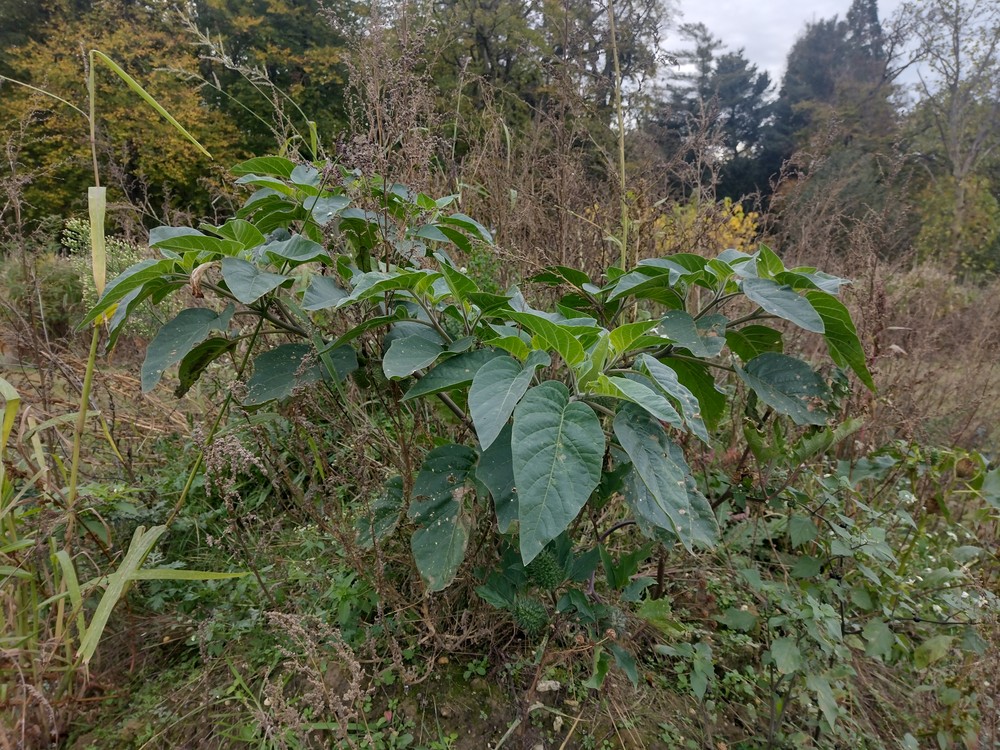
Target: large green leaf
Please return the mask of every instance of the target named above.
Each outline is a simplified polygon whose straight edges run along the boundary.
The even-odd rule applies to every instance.
[[[245,251],[266,243],[266,238],[257,227],[243,219],[235,218],[229,220],[223,225],[211,230],[221,236],[238,242]]]
[[[259,174],[271,175],[283,178],[290,178],[296,166],[295,162],[283,157],[270,156],[252,158],[241,163],[232,168],[231,171],[234,175]]]
[[[462,353],[440,363],[432,369],[409,389],[402,399],[404,401],[423,396],[464,387],[471,384],[475,375],[484,364],[503,355],[491,349],[480,349]]]
[[[747,363],[745,367],[736,366],[737,375],[757,394],[759,399],[779,413],[789,416],[797,424],[825,425],[830,415],[825,410],[825,405],[830,396],[828,388],[822,377],[801,360],[778,353],[764,353]]]
[[[535,369],[535,365],[522,367],[520,363],[508,356],[502,355],[485,364],[475,373],[468,397],[469,409],[481,447],[486,450],[500,433],[530,385]]]
[[[440,591],[451,583],[464,558],[471,525],[469,515],[463,511],[468,494],[470,502],[475,491],[468,481],[477,458],[476,452],[466,446],[450,444],[436,448],[427,455],[414,484],[413,497],[408,516],[418,526],[411,539],[411,547],[417,567],[430,592]]]
[[[671,310],[666,313],[656,326],[656,332],[661,334],[678,346],[689,350],[694,355],[698,357],[715,357],[721,352],[725,345],[725,338],[719,335],[716,330],[710,328],[706,335],[700,331],[693,317],[687,312],[680,310]]]
[[[351,294],[337,305],[342,306],[354,302],[372,298],[393,291],[412,290],[418,285],[428,285],[441,276],[440,272],[435,272],[427,269],[413,271],[395,272],[390,272],[373,271],[362,274],[353,279],[353,288]]]
[[[209,236],[197,230],[188,228],[158,227],[150,231],[149,244],[153,247],[180,252],[185,252],[193,250],[213,253],[223,256],[231,256],[239,252],[243,249],[242,243],[232,239]]]
[[[562,326],[538,315],[530,313],[515,313],[507,314],[513,320],[521,324],[544,341],[546,345],[556,351],[561,356],[568,366],[573,367],[582,363],[586,357],[584,347],[567,326]]]
[[[779,672],[786,675],[798,671],[802,666],[803,661],[801,652],[795,640],[789,637],[774,639],[769,650],[771,659]]]
[[[518,508],[513,469],[513,461],[511,440],[512,434],[512,425],[507,424],[496,439],[481,454],[476,470],[476,477],[489,491],[492,496],[500,534],[506,534],[514,522],[518,520]]]
[[[638,376],[634,379],[622,377],[609,377],[602,375],[598,377],[598,383],[606,387],[608,393],[627,400],[638,405],[657,419],[679,429],[683,427],[682,419],[674,407],[661,393],[656,391],[648,381],[642,382],[645,378]]]
[[[666,394],[674,399],[679,406],[681,414],[689,430],[703,441],[709,444],[709,438],[705,421],[702,417],[702,404],[692,391],[679,380],[677,371],[660,362],[650,355],[643,354],[636,360],[646,371]],[[706,374],[708,382],[704,385],[720,396],[714,388],[714,381]]]
[[[303,294],[302,309],[309,311],[314,311],[326,309],[336,306],[348,296],[347,292],[338,285],[335,279],[327,276],[317,275],[312,277],[309,285]]]
[[[311,346],[304,344],[284,344],[258,355],[254,362],[254,372],[247,382],[247,394],[243,401],[244,406],[257,406],[273,400],[286,398],[298,387],[322,380],[328,372],[320,361],[306,362],[307,357],[312,357],[316,352]],[[330,357],[339,378],[343,378],[358,367],[355,351],[349,346],[343,345],[323,355]]]
[[[875,386],[871,375],[867,367],[865,355],[849,311],[838,299],[826,292],[813,290],[806,292],[806,297],[822,318],[825,328],[824,336],[831,356],[838,365],[850,367],[858,377],[869,389],[874,390]]]
[[[757,278],[747,278],[742,281],[743,292],[746,296],[768,312],[791,322],[808,331],[824,334],[824,321],[809,300],[800,295],[789,286],[780,284],[769,279]]]
[[[553,539],[563,532],[577,516],[600,480],[606,440],[599,419],[590,407],[579,401],[571,402],[569,390],[560,382],[548,381],[528,391],[515,410],[512,442],[515,482],[519,505],[520,549],[523,562],[527,564]]]
[[[635,342],[640,339],[652,328],[657,325],[657,321],[652,320],[638,322],[625,324],[616,328],[610,332],[610,344],[616,354],[622,354],[632,347]]]
[[[240,258],[227,257],[222,259],[222,275],[230,291],[239,302],[248,305],[287,282],[292,282],[290,277],[263,271],[253,264]]]
[[[169,292],[181,288],[186,283],[182,280],[169,280],[174,277],[159,277],[147,281],[134,289],[119,300],[107,322],[109,336],[105,346],[108,351],[113,349],[130,316],[135,309],[148,299],[152,297],[154,304],[165,297]]]
[[[295,234],[289,240],[271,242],[261,248],[260,254],[276,265],[286,262],[293,266],[314,261],[330,262],[330,256],[322,245],[299,234]]]
[[[642,525],[666,529],[675,533],[679,541],[691,552],[695,546],[711,546],[718,540],[718,527],[707,501],[700,494],[689,492],[688,481],[690,471],[679,447],[670,441],[661,423],[644,410],[633,404],[624,403],[614,421],[615,436],[633,463],[626,497]]]
[[[235,309],[231,304],[221,314],[207,308],[191,308],[183,310],[172,320],[162,326],[148,346],[141,372],[141,384],[143,392],[148,392],[156,386],[167,368],[181,361],[190,351],[207,338],[211,331],[226,331]]]
[[[81,328],[97,319],[109,309],[127,296],[149,283],[160,285],[166,279],[171,278],[176,268],[176,261],[168,258],[163,259],[147,259],[131,266],[109,283],[94,308],[89,311],[77,328]]]
[[[335,219],[350,203],[350,199],[345,196],[322,196],[308,198],[303,202],[303,206],[309,213],[312,220],[321,226],[325,226]]]
[[[744,362],[748,361],[765,352],[783,352],[783,346],[782,333],[777,330],[763,325],[749,325],[738,329],[730,329],[726,331],[726,340],[731,350]]]
[[[186,394],[211,363],[235,348],[239,340],[222,337],[210,337],[193,348],[180,362],[178,373],[179,384],[174,393],[175,397],[180,398]]]
[[[387,378],[399,378],[408,377],[418,370],[430,366],[444,351],[442,344],[419,335],[410,335],[393,340],[383,359],[383,371]]]

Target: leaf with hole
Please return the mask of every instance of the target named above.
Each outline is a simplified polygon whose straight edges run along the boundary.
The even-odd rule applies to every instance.
[[[683,310],[672,310],[667,312],[657,325],[655,331],[679,347],[687,349],[696,357],[714,357],[720,354],[726,343],[725,336],[713,327],[704,332],[700,330],[692,316]]]
[[[471,527],[471,519],[464,506],[474,497],[475,492],[469,480],[477,459],[476,452],[466,446],[451,444],[437,447],[427,455],[414,483],[413,498],[407,515],[417,526],[411,539],[411,547],[420,575],[431,592],[443,590],[451,583],[463,561]]]

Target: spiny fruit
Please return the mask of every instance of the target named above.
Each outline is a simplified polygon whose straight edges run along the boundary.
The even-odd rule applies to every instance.
[[[548,550],[542,550],[526,568],[526,573],[529,581],[546,591],[554,591],[564,579],[564,572],[553,553]]]
[[[515,599],[512,611],[516,624],[529,635],[536,635],[543,631],[548,624],[548,612],[540,601],[532,598],[519,596]]]
[[[608,625],[615,631],[617,639],[621,639],[627,636],[628,632],[628,620],[626,614],[620,609],[616,607],[611,607],[608,616]]]

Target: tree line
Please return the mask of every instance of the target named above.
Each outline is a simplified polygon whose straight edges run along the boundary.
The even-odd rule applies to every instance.
[[[941,261],[964,275],[993,275],[1000,267],[1000,127],[1000,8],[988,0],[914,0],[889,19],[881,19],[876,0],[852,0],[843,15],[808,23],[791,48],[780,82],[700,24],[681,24],[678,49],[669,49],[662,30],[676,20],[659,0],[445,0],[433,3],[322,3],[315,0],[191,0],[179,7],[167,0],[0,0],[0,124],[6,145],[8,194],[18,191],[16,221],[28,227],[49,215],[66,216],[80,209],[88,177],[86,111],[85,51],[99,48],[121,63],[210,149],[214,162],[200,156],[118,84],[98,76],[98,134],[120,202],[139,207],[141,222],[178,212],[215,217],[232,210],[223,178],[224,167],[246,156],[279,150],[311,158],[349,153],[352,134],[381,127],[371,98],[394,96],[390,82],[372,79],[372,34],[381,34],[380,55],[429,84],[426,127],[433,140],[428,167],[456,183],[482,151],[480,142],[502,122],[501,153],[544,137],[552,153],[573,151],[581,178],[606,179],[614,170],[616,96],[624,99],[627,165],[637,176],[651,157],[664,166],[640,183],[654,194],[689,203],[725,200],[747,212],[768,209],[782,231],[795,232],[804,205],[828,205],[830,224],[843,226],[843,243],[850,223],[874,212],[898,216],[898,229],[879,252]]]

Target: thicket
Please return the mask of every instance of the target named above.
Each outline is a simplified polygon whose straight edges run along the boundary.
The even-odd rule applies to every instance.
[[[704,29],[689,28],[694,74],[677,77],[664,100],[647,94],[662,9],[654,3],[566,3],[542,17],[460,1],[431,16],[416,6],[317,21],[306,4],[255,15],[215,2],[189,5],[188,29],[208,53],[200,61],[170,36],[204,86],[157,90],[123,38],[120,59],[184,125],[199,122],[185,108],[211,106],[223,129],[191,130],[216,155],[213,183],[198,180],[209,162],[114,75],[93,88],[98,115],[64,121],[46,92],[3,100],[19,124],[9,132],[5,236],[0,518],[3,635],[0,744],[15,746],[515,747],[998,747],[1000,727],[996,527],[1000,474],[990,461],[996,437],[996,297],[983,214],[962,191],[937,215],[922,204],[934,179],[950,180],[927,148],[919,165],[903,147],[934,140],[890,104],[897,30],[882,31],[874,3],[857,1],[844,20],[814,23],[793,50],[779,97],[767,100],[767,80],[739,53],[721,55]],[[27,14],[0,72],[43,88],[23,67],[80,30],[62,22],[72,9],[98,22],[118,6],[13,5],[2,10]],[[92,193],[90,223],[69,216],[78,194],[48,190],[45,175],[64,169],[81,186],[87,145],[123,201],[109,211],[121,237],[105,239]],[[117,115],[155,123],[159,148],[135,147],[181,171],[172,179],[123,156]],[[156,30],[177,28],[168,7],[122,4]],[[38,144],[61,131],[83,154],[53,156]],[[976,168],[979,207],[991,188],[988,154]],[[958,225],[948,258],[924,249]],[[937,12],[930,2],[910,18],[917,29]],[[269,45],[268,24],[286,31],[282,48]],[[339,104],[313,118],[316,100]]]

